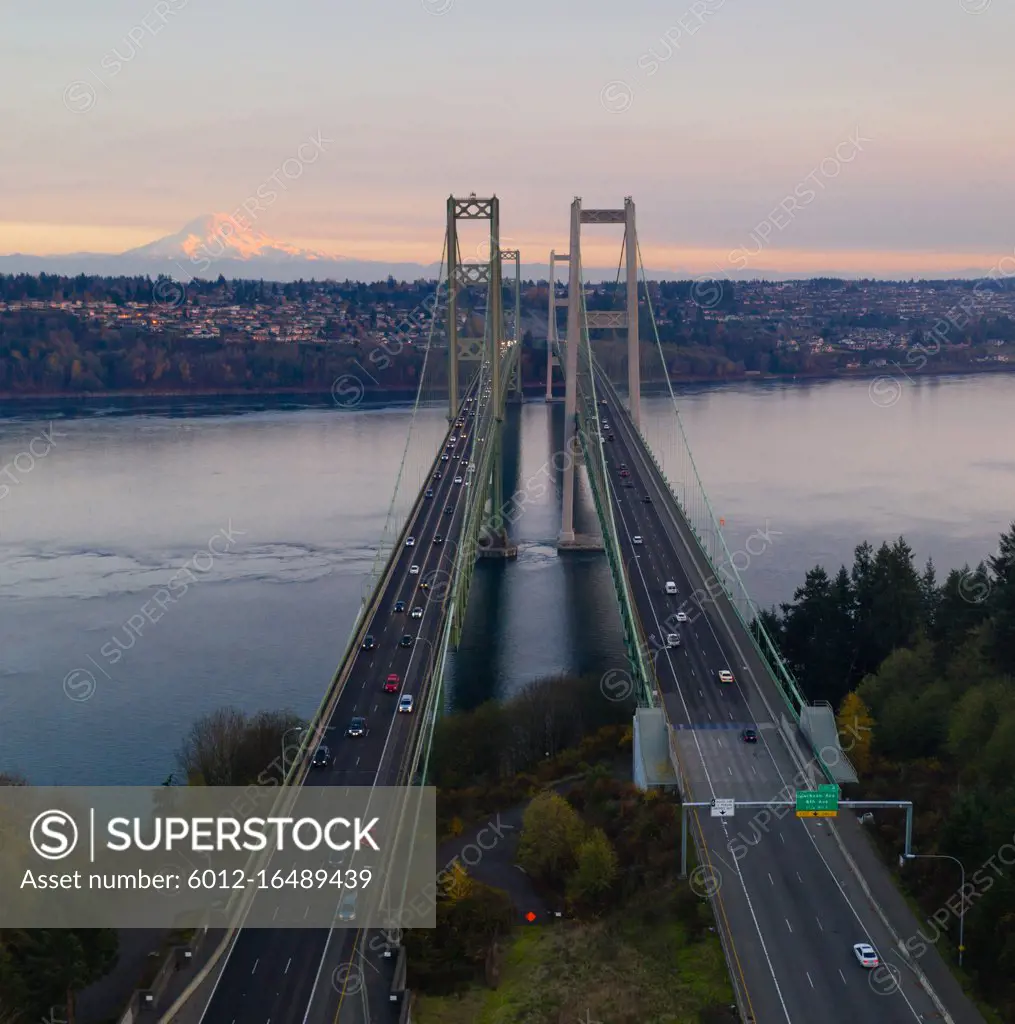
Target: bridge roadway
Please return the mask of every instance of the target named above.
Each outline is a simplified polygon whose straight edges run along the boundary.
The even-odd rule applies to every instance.
[[[714,881],[716,914],[737,984],[754,1019],[762,1024],[891,1024],[940,1019],[940,1014],[894,948],[890,935],[865,899],[827,826],[819,819],[798,819],[784,808],[758,817],[758,809],[736,811],[732,820],[696,816]],[[598,409],[601,425],[606,414],[616,440],[603,442],[613,497],[613,509],[629,583],[646,640],[663,644],[669,631],[681,634],[680,647],[659,649],[653,660],[668,719],[677,729],[678,755],[696,801],[727,797],[743,801],[786,800],[786,792],[797,787],[798,772],[777,722],[785,708],[745,630],[726,601],[692,600],[693,592],[705,593],[707,565],[676,505],[612,387],[597,374],[596,390],[608,403]],[[853,943],[871,941],[900,984],[889,995],[853,957]],[[671,630],[665,621],[682,609],[691,621]],[[716,672],[725,667],[733,672],[735,684],[719,685]],[[740,738],[744,727],[755,727],[759,742],[750,745]],[[621,462],[628,466],[632,488],[618,475]],[[666,596],[665,582],[675,581],[679,595]]]
[[[473,456],[478,398],[464,416],[466,432],[452,425],[442,444],[442,453],[451,434],[460,437],[445,463],[439,453],[434,466],[443,476],[430,482],[434,497],[419,502],[404,535],[415,538],[413,547],[402,546],[388,585],[376,604],[372,620],[360,632],[374,635],[377,647],[371,651],[358,650],[329,723],[325,741],[335,756],[332,768],[308,772],[304,785],[348,786],[397,785],[402,758],[410,741],[417,716],[396,713],[400,694],[414,694],[418,713],[424,697],[418,685],[429,682],[428,663],[434,655],[444,622],[444,599],[429,602],[419,585],[439,566],[444,544],[433,544],[436,533],[454,544],[463,526],[469,490],[460,459]],[[324,929],[275,930],[242,929],[236,938],[203,1015],[201,1024],[344,1024],[387,1021],[392,1013],[388,1000],[392,961],[381,958],[379,942],[367,943],[365,930],[337,927],[331,931]],[[366,717],[369,731],[362,739],[345,738],[345,730],[354,716]],[[388,673],[397,673],[403,680],[398,694],[382,692]],[[416,637],[411,649],[398,646],[405,633]],[[347,967],[334,983],[335,971],[344,964],[356,964],[351,974]],[[423,607],[422,620],[409,617],[414,606]],[[392,611],[398,600],[405,601],[405,613]],[[460,486],[453,482],[457,472],[465,479]],[[410,565],[419,565],[419,574],[409,574]],[[464,397],[475,396],[474,387]]]

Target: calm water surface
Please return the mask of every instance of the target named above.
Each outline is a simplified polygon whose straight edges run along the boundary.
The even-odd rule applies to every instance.
[[[407,452],[408,408],[343,411],[327,407],[149,401],[84,413],[64,407],[5,410],[0,422],[0,523],[0,770],[21,770],[36,784],[158,784],[174,767],[174,754],[193,719],[223,704],[253,710],[285,706],[307,715],[316,708],[347,642],[405,457],[396,507],[406,508],[444,427],[442,410],[423,410]],[[686,388],[677,395],[693,452],[732,551],[756,530],[767,529],[775,540],[743,573],[759,605],[789,600],[805,571],[819,561],[834,571],[860,541],[907,537],[921,563],[932,555],[940,572],[990,555],[1015,513],[1015,449],[1011,421],[1015,376],[929,379],[905,386],[897,403],[885,409],[871,403],[866,382]],[[533,402],[509,413],[518,433],[509,432],[505,456],[508,492],[537,479],[515,531],[517,563],[480,563],[475,574],[466,633],[451,670],[452,699],[461,707],[506,694],[536,677],[562,671],[602,671],[622,661],[623,647],[608,569],[603,555],[557,557],[554,545],[560,514],[559,480],[547,464],[562,434],[562,407]],[[668,397],[644,400],[645,427],[673,480],[685,473]],[[125,625],[161,591],[174,597],[133,642]],[[584,493],[579,502],[579,528],[591,529],[595,513]],[[42,438],[51,420],[56,433],[47,455]]]

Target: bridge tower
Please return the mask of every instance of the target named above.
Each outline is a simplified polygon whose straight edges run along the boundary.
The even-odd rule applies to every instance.
[[[490,480],[476,482],[477,486],[488,486],[489,505],[485,514],[486,528],[477,553],[489,557],[514,557],[517,549],[510,545],[502,519],[504,507],[503,480],[503,447],[502,438],[506,395],[501,386],[502,361],[505,330],[503,300],[502,260],[509,252],[516,262],[516,323],[520,322],[520,255],[517,250],[501,250],[499,243],[500,232],[499,199],[495,196],[481,199],[474,192],[464,199],[449,195],[447,202],[447,247],[449,294],[448,311],[449,379],[449,421],[453,422],[460,412],[459,369],[460,363],[488,361],[490,369],[491,399],[493,403],[493,454]],[[460,337],[458,323],[458,295],[461,288],[486,285],[488,298],[483,337]],[[486,220],[490,221],[489,262],[465,262],[460,261],[457,224],[459,220]]]
[[[638,252],[634,203],[632,197],[625,197],[623,209],[582,209],[580,197],[575,197],[571,209],[567,334],[565,341],[565,443],[567,452],[576,452],[581,449],[577,432],[577,393],[578,347],[581,342],[583,328],[627,328],[629,411],[635,427],[640,429],[640,353],[638,327],[637,267]],[[626,253],[626,308],[621,311],[592,311],[582,317],[581,242],[581,224],[621,224],[625,225],[624,246]],[[574,540],[575,457],[566,461],[564,476],[562,525],[558,541],[563,544],[572,544]]]
[[[558,299],[556,295],[556,262],[569,260],[569,254],[558,254],[551,249],[549,259],[549,285],[547,326],[546,402],[554,401],[552,390],[553,366],[560,364],[555,352],[555,346],[559,344],[559,338],[557,320],[557,308],[567,305],[567,299]]]
[[[513,294],[514,302],[514,334],[515,342],[519,347],[519,353],[512,372],[511,385],[508,394],[508,401],[515,403],[521,403],[523,399],[521,345],[523,334],[521,323],[521,274],[520,251],[516,249],[511,250],[506,249],[500,251],[501,265],[506,261],[513,260],[515,273]]]

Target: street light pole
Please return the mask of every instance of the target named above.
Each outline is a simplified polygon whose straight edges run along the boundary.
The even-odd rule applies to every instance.
[[[965,873],[964,866],[958,858],[950,855],[934,855],[909,853],[904,855],[904,859],[908,860],[915,859],[945,859],[950,860],[959,865],[961,874],[960,891],[959,933],[958,964],[962,968],[964,948],[964,918],[966,897],[965,896]]]
[[[287,773],[286,756],[286,748],[285,741],[287,736],[294,732],[301,733],[305,730],[303,726],[295,726],[286,730],[283,734],[281,740],[281,748],[283,773]]]

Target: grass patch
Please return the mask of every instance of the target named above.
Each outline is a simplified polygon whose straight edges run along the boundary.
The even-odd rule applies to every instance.
[[[459,996],[418,998],[412,1015],[416,1024],[553,1024],[573,1020],[607,1021],[611,1024],[700,1024],[703,1012],[730,1005],[734,1001],[720,944],[714,933],[699,942],[689,943],[681,924],[640,925],[620,914],[596,923],[564,923],[520,929],[508,945],[499,990],[493,991],[476,986]]]

